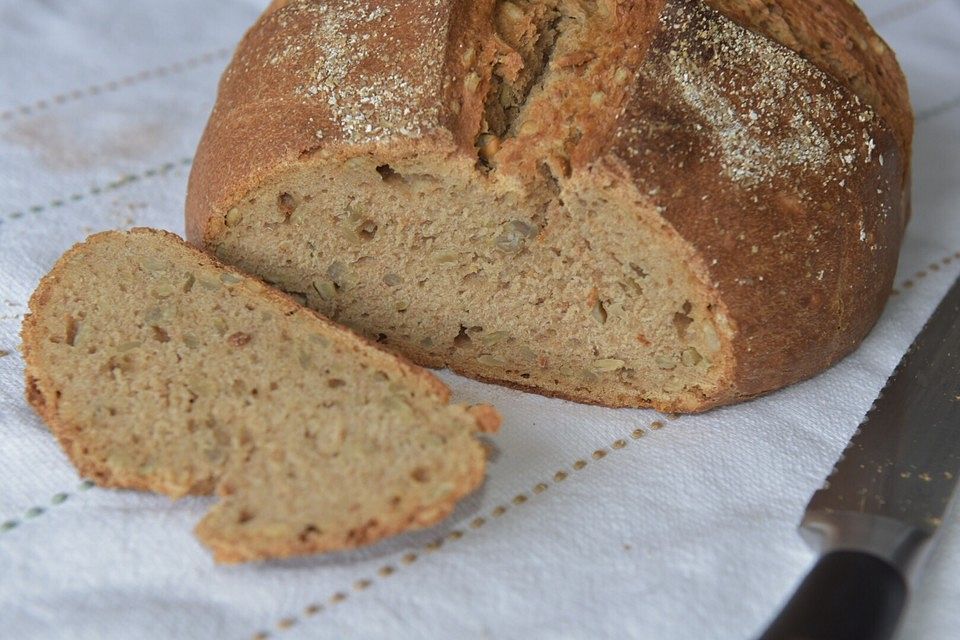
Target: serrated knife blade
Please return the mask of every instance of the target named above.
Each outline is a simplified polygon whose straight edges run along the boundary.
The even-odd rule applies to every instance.
[[[883,640],[892,637],[905,604],[910,584],[917,580],[926,550],[950,506],[960,474],[960,279],[957,280],[907,351],[823,485],[811,498],[799,529],[806,539],[818,548],[822,555],[779,615],[762,636],[760,640]]]

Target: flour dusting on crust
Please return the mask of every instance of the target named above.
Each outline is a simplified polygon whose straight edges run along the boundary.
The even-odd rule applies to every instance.
[[[349,142],[376,142],[398,135],[417,139],[436,126],[439,117],[439,106],[433,98],[439,93],[442,80],[446,22],[443,0],[427,0],[433,10],[410,11],[406,1],[344,0],[333,4],[305,0],[292,3],[279,10],[276,17],[282,30],[289,25],[304,24],[305,16],[312,26],[306,37],[293,28],[267,62],[273,66],[288,64],[297,59],[299,82],[294,91],[297,100],[324,104],[344,136]],[[404,34],[416,33],[422,37],[414,46]],[[418,24],[409,24],[412,16]],[[317,138],[325,137],[318,129]]]
[[[679,6],[674,13],[665,12],[663,28],[676,39],[667,56],[671,77],[686,104],[710,126],[722,156],[722,168],[728,177],[742,186],[751,186],[782,174],[789,168],[820,172],[839,157],[845,166],[860,161],[869,162],[873,150],[869,136],[862,140],[848,127],[835,127],[841,116],[839,109],[858,111],[858,121],[867,123],[873,120],[873,111],[860,103],[849,104],[839,90],[828,90],[828,77],[795,53],[762,36],[719,16],[707,17],[703,8],[690,10]],[[808,83],[819,87],[819,92],[806,91]]]

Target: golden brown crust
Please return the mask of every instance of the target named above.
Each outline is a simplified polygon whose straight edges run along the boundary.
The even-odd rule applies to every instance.
[[[461,3],[449,0],[388,0],[378,3],[361,0],[344,0],[338,3],[294,0],[270,8],[246,34],[221,80],[217,101],[197,152],[191,173],[186,208],[187,239],[201,244],[217,232],[218,217],[269,174],[315,153],[340,153],[344,148],[410,141],[421,138],[451,139],[449,109],[439,98],[443,90],[445,54],[448,47],[452,16]],[[374,29],[378,35],[375,50],[368,56],[361,37]]]
[[[893,132],[848,90],[821,73],[804,68],[757,36],[748,37],[711,11],[680,0],[670,0],[662,29],[641,70],[642,91],[637,91],[622,117],[609,160],[612,171],[625,171],[641,192],[652,193],[666,220],[696,249],[734,329],[737,369],[729,391],[731,399],[753,396],[815,374],[851,351],[873,326],[890,291],[905,220],[900,204],[904,159]],[[711,55],[722,49],[725,57]]]
[[[648,8],[653,20],[635,32],[636,45],[646,56],[631,99],[616,127],[586,131],[588,140],[571,156],[575,171],[615,176],[655,202],[665,219],[694,249],[704,283],[716,291],[717,303],[734,333],[735,369],[723,390],[693,406],[657,407],[666,410],[694,411],[748,398],[813,375],[853,350],[877,319],[890,289],[909,204],[909,157],[913,120],[903,76],[892,53],[849,0],[822,0],[814,12],[805,0],[659,0]],[[385,4],[389,11],[402,10],[403,18],[371,29],[379,61],[402,57],[402,49],[439,52],[411,64],[367,68],[344,85],[317,85],[318,94],[360,110],[356,91],[387,76],[409,89],[408,100],[426,118],[399,124],[389,104],[379,121],[374,110],[372,134],[361,134],[323,101],[302,99],[303,72],[318,56],[339,54],[309,26],[318,1],[276,2],[244,39],[222,82],[220,96],[197,155],[188,193],[187,225],[190,241],[207,246],[220,234],[225,212],[264,179],[307,156],[334,159],[389,148],[391,155],[418,148],[470,154],[484,103],[463,93],[468,70],[461,61],[470,44],[488,38],[492,0],[473,3],[419,0]],[[767,133],[749,150],[730,128],[744,121],[722,120],[727,101],[741,118],[757,117]],[[273,63],[280,40],[302,44],[299,56]],[[723,48],[696,39],[683,23],[694,18]],[[687,61],[668,56],[676,37],[689,39]],[[700,80],[682,85],[677,70],[700,72]],[[775,114],[775,97],[792,104],[794,112]],[[782,151],[766,169],[761,165],[772,148]],[[718,92],[708,96],[697,82],[710,80]],[[785,86],[759,83],[772,72]],[[745,162],[723,162],[723,154],[746,156]],[[352,10],[373,4],[342,0]],[[744,93],[733,85],[735,76],[748,88]],[[815,108],[804,102],[804,95],[817,97]],[[714,100],[704,111],[693,102]],[[343,23],[344,33],[353,33],[357,25]],[[454,369],[478,378],[468,366]],[[623,398],[622,405],[636,406],[636,399]],[[750,108],[751,99],[766,108]]]

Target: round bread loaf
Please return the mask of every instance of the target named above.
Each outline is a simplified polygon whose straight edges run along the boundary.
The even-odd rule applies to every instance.
[[[310,306],[420,363],[550,395],[614,406],[652,406],[665,411],[695,411],[756,396],[813,375],[851,351],[871,329],[889,293],[909,207],[908,182],[912,119],[905,81],[892,53],[849,0],[332,0],[276,1],[244,38],[221,82],[218,100],[196,156],[187,199],[188,237],[225,260],[305,299]]]

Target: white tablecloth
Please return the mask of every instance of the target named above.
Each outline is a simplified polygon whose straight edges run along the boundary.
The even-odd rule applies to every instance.
[[[189,162],[215,95],[216,82],[231,49],[266,0],[0,0],[0,637],[5,638],[321,638],[633,638],[668,639],[749,638],[758,631],[814,559],[794,529],[810,494],[821,482],[900,356],[960,269],[960,0],[867,0],[866,9],[897,52],[909,78],[918,118],[915,152],[914,217],[903,249],[897,288],[879,325],[857,352],[819,378],[745,405],[672,421],[651,411],[601,409],[528,395],[443,374],[461,401],[493,401],[506,417],[487,484],[438,529],[398,538],[360,552],[251,566],[217,568],[190,532],[210,500],[183,500],[87,487],[24,400],[18,330],[29,294],[63,250],[93,231],[141,224],[183,231],[181,214]],[[948,639],[960,635],[960,514],[945,519],[941,538],[900,633],[903,639]]]

